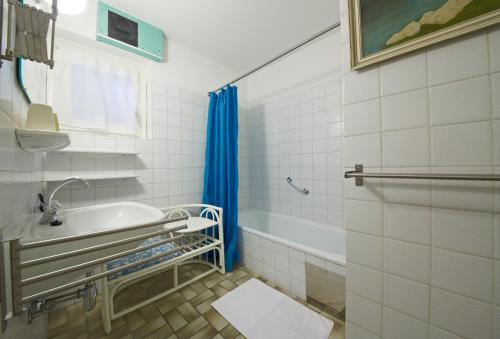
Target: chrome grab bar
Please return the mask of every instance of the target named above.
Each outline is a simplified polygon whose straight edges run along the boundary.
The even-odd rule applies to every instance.
[[[294,184],[293,185],[293,181],[291,177],[289,177],[286,179],[288,184],[290,185],[298,191],[305,195],[307,195],[311,192],[308,189],[304,188],[302,189],[298,187]]]
[[[355,178],[355,182],[356,186],[364,186],[364,178],[383,178],[400,179],[435,180],[446,180],[469,181],[500,181],[500,175],[494,174],[440,174],[418,173],[367,173],[363,172],[363,165],[357,164],[354,171],[346,171],[344,175],[345,178]]]

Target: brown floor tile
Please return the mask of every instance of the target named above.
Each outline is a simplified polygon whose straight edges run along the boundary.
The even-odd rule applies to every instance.
[[[111,321],[112,326],[113,328],[117,327],[126,326],[125,318],[124,317],[120,317],[120,318],[115,319]]]
[[[197,296],[198,294],[197,292],[190,287],[188,286],[187,286],[180,290],[180,293],[187,299],[185,300],[189,300]]]
[[[186,299],[180,293],[179,295],[171,300],[168,301],[164,304],[158,307],[159,311],[163,314],[164,314],[170,311],[180,305],[186,302]]]
[[[251,279],[252,279],[252,276],[250,274],[246,274],[248,275],[244,276],[235,282],[235,284],[239,286]]]
[[[48,320],[48,328],[49,330],[60,326],[65,324],[68,320],[68,316],[65,308],[61,308],[49,313]]]
[[[215,295],[206,300],[202,303],[196,306],[196,310],[201,314],[203,314],[210,310],[212,302],[213,302],[218,299]]]
[[[155,319],[162,316],[162,315],[155,306],[154,304],[150,304],[143,307],[138,310],[142,316],[146,321],[151,321],[149,320]]]
[[[94,310],[84,313],[80,304],[70,306],[49,313],[49,323],[48,334],[49,338],[66,339],[109,338],[132,339],[136,338],[161,339],[209,338],[218,339],[245,338],[216,311],[211,306],[212,302],[253,277],[252,273],[241,267],[232,272],[225,275],[214,272],[205,278],[125,316],[112,321],[112,331],[109,336],[105,336],[102,320],[100,299]],[[119,297],[115,299],[115,304],[128,305],[141,301],[144,296],[149,297],[153,294],[166,289],[171,283],[172,271],[170,270],[126,288],[120,292]],[[328,339],[343,339],[345,335],[345,327],[344,323],[325,311],[322,307],[297,299],[300,303],[329,319],[333,319],[335,323],[334,329]],[[188,265],[179,268],[179,275],[187,279],[192,277],[195,272],[202,272],[207,269],[197,264],[192,271]],[[262,279],[266,284],[276,288],[271,282]]]
[[[218,284],[227,290],[229,291],[237,287],[238,286],[231,281],[227,279],[226,279],[221,282]]]
[[[164,326],[166,323],[165,319],[161,316],[158,317],[147,321],[145,325],[133,331],[132,334],[133,338],[143,338]]]
[[[163,339],[173,334],[173,331],[168,324],[165,324],[165,325],[143,338],[148,339]]]
[[[154,302],[154,304],[158,307],[162,305],[163,304],[167,303],[167,302],[180,296],[181,296],[181,293],[178,291],[176,291]]]
[[[249,274],[244,270],[242,269],[234,272],[233,275],[228,278],[231,282],[235,283],[238,280]]]
[[[239,333],[231,324],[229,324],[219,333],[226,339],[232,339],[236,337]]]
[[[51,338],[60,339],[74,339],[77,337],[88,337],[86,325],[82,325],[84,326],[79,326],[68,329],[60,332],[55,335],[51,333],[50,336]]]
[[[197,281],[190,285],[191,288],[199,294],[204,292],[207,288],[201,281]]]
[[[88,332],[89,338],[101,338],[106,336],[105,332],[104,331],[104,326],[102,323],[98,325],[91,329],[89,327]]]
[[[184,317],[182,315],[177,309],[175,309],[165,314],[164,316],[166,320],[175,333],[176,330],[177,331],[183,327],[188,323]]]
[[[223,296],[229,292],[228,290],[223,287],[219,285],[217,285],[211,288],[211,289],[219,298]]]
[[[206,326],[197,332],[197,333],[190,337],[190,339],[204,339],[211,338],[217,334],[217,331],[210,325],[208,325]]]
[[[110,333],[109,338],[115,339],[122,338],[128,335],[130,335],[130,330],[126,324],[123,325],[118,327],[113,326],[112,328],[112,332]]]
[[[190,301],[190,305],[191,304],[195,307],[197,306],[208,299],[209,298],[214,296],[215,295],[213,291],[209,289],[206,289],[204,292],[198,295]]]
[[[329,339],[344,339],[345,337],[345,325],[335,321],[334,328],[328,338]]]
[[[185,302],[185,303],[180,305],[176,308],[179,312],[188,322],[188,323],[199,317],[200,315],[197,311],[189,302]]]
[[[182,339],[189,338],[194,335],[208,324],[207,320],[204,317],[200,316],[194,320],[180,330],[180,331],[176,332],[177,338]]]
[[[204,314],[204,316],[211,325],[219,332],[223,329],[229,324],[227,320],[224,318],[216,311],[212,308]]]
[[[216,285],[225,280],[225,277],[222,275],[218,273],[217,274],[217,275],[211,279],[204,282],[207,287],[210,288],[214,287]]]
[[[139,311],[134,311],[124,316],[127,325],[130,330],[133,331],[137,329],[146,324],[146,321]]]
[[[48,331],[48,336],[51,337],[58,338],[62,335],[77,329],[77,331],[81,331],[82,329],[86,329],[83,331],[86,331],[87,327],[87,322],[84,316],[83,318],[72,320],[74,321],[69,321],[60,326],[52,328]]]

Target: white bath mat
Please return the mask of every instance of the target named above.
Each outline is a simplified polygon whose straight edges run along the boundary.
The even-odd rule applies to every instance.
[[[333,322],[316,313],[282,293],[274,289],[257,279],[252,279],[212,303],[213,307],[242,334],[249,339],[323,339],[327,339],[333,327]]]

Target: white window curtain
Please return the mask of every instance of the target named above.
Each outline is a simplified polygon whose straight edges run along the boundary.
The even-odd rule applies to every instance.
[[[59,40],[56,45],[57,64],[53,71],[49,73],[49,101],[58,115],[60,125],[64,128],[87,130],[104,133],[139,135],[142,121],[141,114],[145,114],[145,110],[142,104],[144,101],[141,96],[145,90],[145,86],[141,79],[141,70],[135,65],[119,58],[111,56],[89,48]]]

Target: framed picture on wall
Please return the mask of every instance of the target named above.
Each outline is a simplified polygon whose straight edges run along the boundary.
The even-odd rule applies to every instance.
[[[358,69],[452,38],[495,24],[500,22],[500,0],[358,0],[348,0],[351,55],[351,63],[352,69]]]

